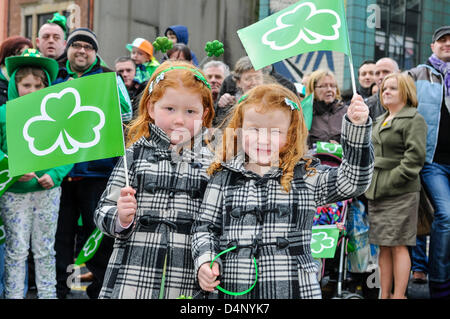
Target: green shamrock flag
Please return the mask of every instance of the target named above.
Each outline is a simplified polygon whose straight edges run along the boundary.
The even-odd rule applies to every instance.
[[[5,154],[0,162],[0,198],[6,190],[20,178],[20,176],[12,177],[10,175],[8,167],[8,158]]]
[[[49,87],[7,102],[6,125],[10,175],[13,176],[69,164],[120,156],[124,155],[124,142],[116,76],[114,72],[109,72],[80,78]]]
[[[333,258],[335,254],[336,249],[339,235],[339,230],[336,225],[322,225],[318,226],[313,226],[312,229],[311,248],[312,256],[315,258]]]
[[[87,240],[80,252],[75,262],[75,265],[81,265],[92,258],[95,254],[99,247],[103,237],[103,234],[97,227]]]
[[[243,45],[256,70],[282,60],[302,53],[314,51],[336,51],[351,55],[348,37],[348,31],[343,0],[301,0],[285,9],[278,12],[256,23],[237,31]]]

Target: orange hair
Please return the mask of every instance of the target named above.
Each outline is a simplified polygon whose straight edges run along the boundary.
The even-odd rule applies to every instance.
[[[297,163],[303,159],[307,162],[306,169],[310,171],[314,170],[308,167],[312,160],[303,158],[307,151],[307,145],[306,143],[308,131],[306,126],[298,97],[289,90],[277,84],[260,85],[248,91],[246,98],[236,105],[230,121],[222,137],[222,145],[218,147],[215,160],[207,170],[208,174],[212,175],[213,173],[222,169],[222,164],[236,155],[241,147],[238,138],[237,130],[242,128],[245,111],[250,107],[254,107],[257,112],[264,113],[271,110],[280,109],[291,112],[291,122],[288,129],[286,145],[280,151],[280,167],[283,172],[281,179],[281,186],[288,192],[291,187],[290,183],[294,176],[294,169]],[[300,110],[292,110],[285,102],[286,98],[294,102],[299,106]]]
[[[214,106],[211,91],[204,83],[196,78],[192,70],[200,72],[206,78],[201,70],[189,63],[178,61],[166,61],[155,70],[146,87],[140,101],[138,111],[139,115],[127,126],[127,148],[144,136],[149,139],[149,123],[154,123],[148,112],[148,107],[152,107],[164,95],[167,88],[185,88],[190,90],[194,93],[198,93],[201,97],[204,111],[209,111],[203,119],[202,127],[211,127],[214,116]],[[175,69],[164,72],[164,79],[154,84],[152,94],[149,94],[148,89],[150,85],[160,73],[171,67],[184,67],[188,69]]]

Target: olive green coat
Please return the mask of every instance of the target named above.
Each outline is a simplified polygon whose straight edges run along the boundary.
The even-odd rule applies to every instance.
[[[420,191],[420,181],[419,174],[424,164],[426,153],[426,148],[427,126],[423,117],[418,113],[416,108],[405,106],[396,116],[383,126],[383,123],[389,114],[388,112],[377,118],[373,128],[372,137],[372,142],[374,147],[375,159],[374,171],[371,184],[369,188],[365,194],[368,199],[373,200],[389,196],[394,196],[412,192]]]

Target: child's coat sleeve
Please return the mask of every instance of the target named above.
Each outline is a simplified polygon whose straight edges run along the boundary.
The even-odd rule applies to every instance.
[[[339,168],[333,168],[325,167],[320,165],[316,167],[317,173],[312,176],[305,177],[306,184],[312,193],[317,206],[321,206],[328,203],[331,203],[356,197],[364,193],[370,185],[372,177],[374,165],[374,153],[371,141],[372,121],[369,117],[368,124],[360,126],[354,125],[345,114],[342,126],[341,141],[343,149],[343,160]]]
[[[192,229],[192,252],[194,261],[195,273],[197,274],[200,267],[203,263],[212,261],[219,252],[219,239],[222,232],[222,218],[223,196],[221,178],[222,175],[220,171],[212,177],[208,184],[199,213],[195,216],[195,220]],[[218,258],[216,261],[221,265],[221,262]]]

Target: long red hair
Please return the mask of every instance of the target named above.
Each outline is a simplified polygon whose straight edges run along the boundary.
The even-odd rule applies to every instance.
[[[216,151],[216,158],[207,171],[210,175],[222,169],[222,163],[236,156],[241,149],[241,142],[238,135],[237,130],[242,128],[245,111],[250,107],[254,107],[257,112],[264,113],[271,110],[278,109],[287,110],[292,113],[291,120],[287,135],[287,143],[280,151],[280,158],[279,165],[283,172],[281,179],[281,184],[288,193],[291,187],[290,183],[294,175],[294,169],[297,163],[303,159],[307,162],[306,167],[308,171],[314,170],[308,167],[312,160],[303,158],[307,151],[307,143],[306,143],[308,131],[306,126],[298,97],[291,91],[277,84],[268,84],[255,87],[247,92],[247,97],[237,104],[235,108],[230,121],[222,137],[222,143]],[[296,103],[300,110],[292,110],[285,102],[286,98]]]

